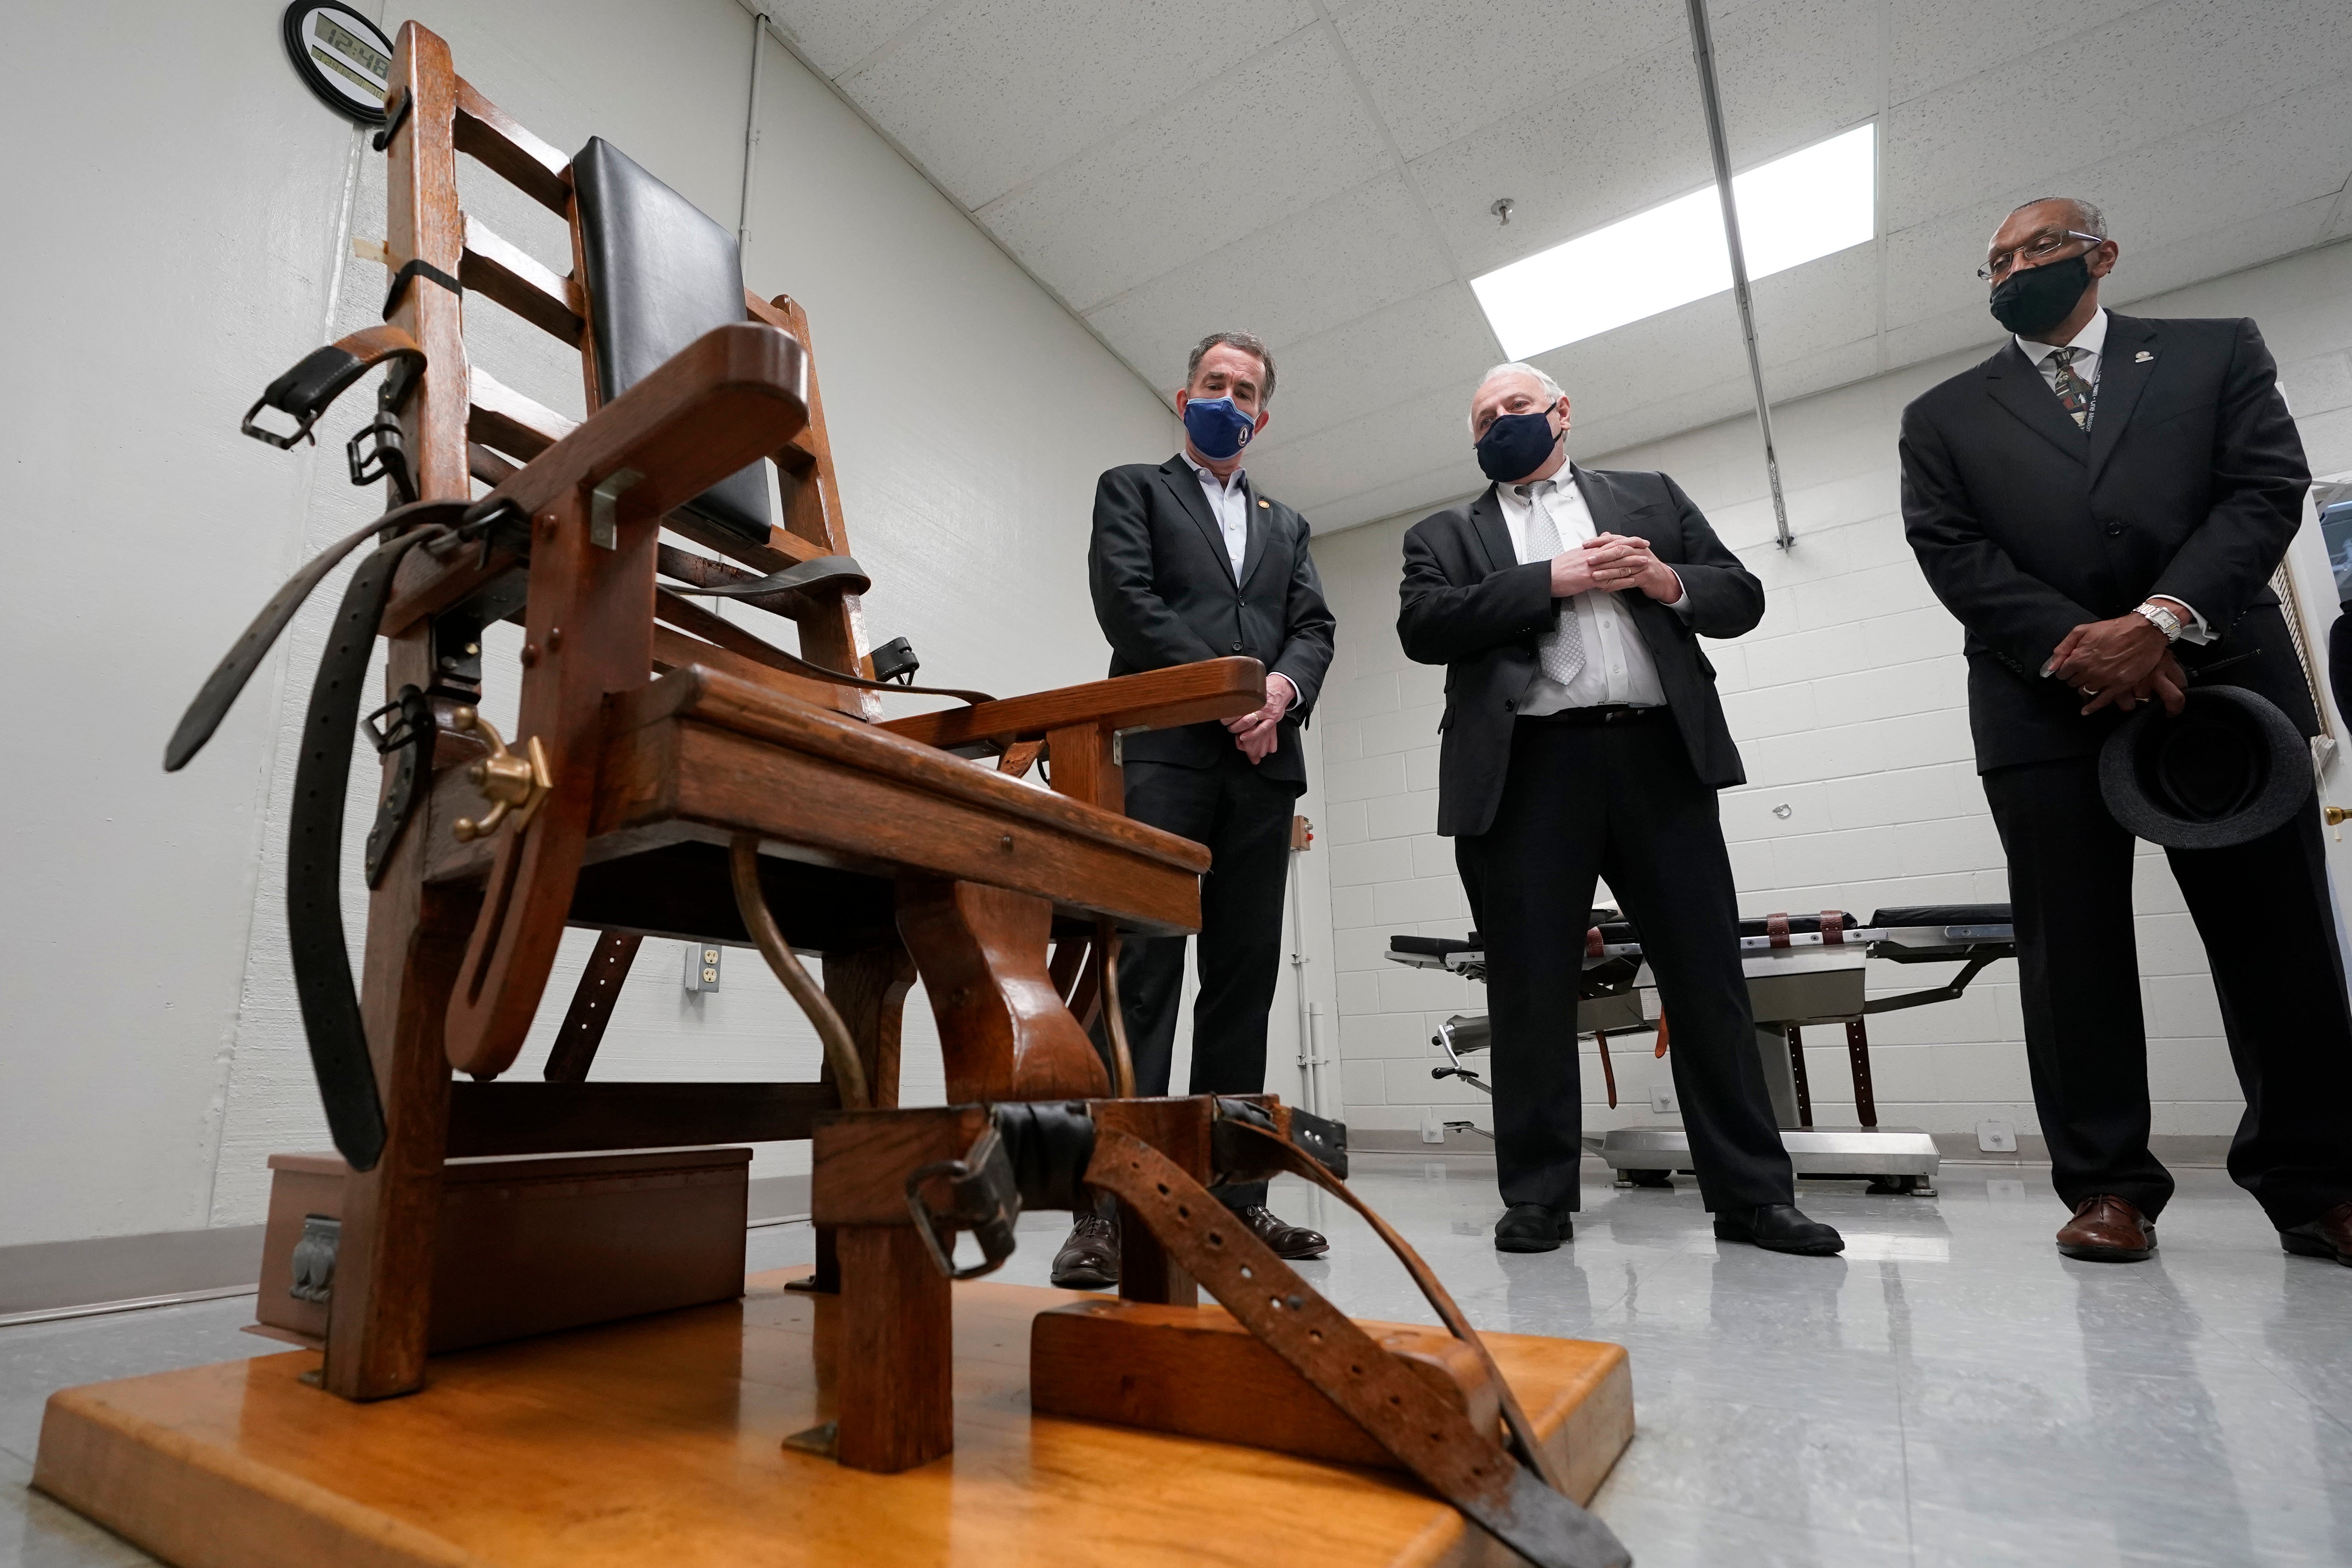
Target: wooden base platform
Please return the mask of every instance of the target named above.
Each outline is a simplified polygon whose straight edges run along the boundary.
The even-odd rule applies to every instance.
[[[745,1564],[1226,1564],[1234,1568],[1505,1563],[1512,1556],[1406,1479],[1246,1448],[1031,1415],[1027,1394],[1031,1318],[1078,1293],[977,1282],[956,1286],[956,1453],[895,1477],[860,1473],[783,1447],[784,1438],[831,1418],[833,1300],[782,1290],[796,1269],[754,1276],[745,1300],[436,1358],[424,1393],[363,1406],[338,1400],[299,1381],[320,1359],[304,1351],[64,1390],[47,1402],[34,1485],[181,1568],[586,1568]],[[1623,1349],[1611,1344],[1497,1334],[1488,1343],[1537,1426],[1587,1500],[1633,1436],[1631,1382]]]

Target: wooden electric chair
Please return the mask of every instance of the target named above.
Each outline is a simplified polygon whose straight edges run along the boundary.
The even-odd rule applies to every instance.
[[[382,547],[353,580],[383,601],[371,618],[346,595],[341,652],[387,637],[383,803],[368,845],[373,895],[356,1016],[317,967],[297,977],[337,1145],[352,1164],[334,1258],[323,1385],[348,1399],[398,1395],[423,1383],[437,1194],[446,1158],[806,1139],[822,1111],[896,1105],[900,1003],[919,973],[937,1013],[951,1100],[1102,1097],[1113,1085],[1080,1020],[1110,983],[1117,933],[1195,930],[1204,849],[1119,816],[1118,732],[1247,712],[1264,700],[1261,667],[1240,658],[887,721],[861,647],[860,603],[799,305],[743,291],[733,237],[601,140],[571,160],[522,129],[454,72],[443,40],[414,22],[400,30],[383,147],[390,160],[386,324],[318,352],[256,404],[248,428],[267,403],[307,426],[362,371],[388,363],[376,421],[353,440],[352,473],[392,488]],[[824,1075],[810,1083],[626,1084],[587,1078],[619,982],[645,934],[757,945],[820,1031]],[[590,417],[577,426],[504,386],[467,355],[466,293],[483,295],[581,350]],[[566,219],[575,264],[559,277],[460,209],[455,168],[462,152]],[[501,1082],[530,1030],[567,924],[603,932],[541,1082]],[[478,712],[482,627],[502,618],[524,624],[519,734],[501,738]],[[322,668],[299,799],[320,799],[340,746],[330,689],[356,683]],[[792,618],[800,652],[777,648],[689,597],[719,592]],[[330,558],[321,557],[223,667],[234,689]],[[331,848],[340,822],[296,824],[296,841]],[[299,851],[289,876],[300,948],[306,874]],[[772,523],[761,459],[775,462],[784,517]],[[1043,754],[1051,793],[1016,779]],[[793,953],[824,955],[821,988]],[[661,544],[666,527],[713,554]],[[948,750],[1003,756],[993,772]]]
[[[289,582],[206,684],[166,752],[167,768],[193,756],[307,593],[346,552],[376,542],[349,582],[312,689],[289,828],[289,900],[298,993],[331,1131],[351,1168],[332,1255],[297,1278],[331,1278],[322,1386],[357,1401],[409,1393],[424,1384],[441,1188],[448,1159],[814,1139],[820,1287],[836,1290],[834,1422],[793,1441],[861,1470],[906,1470],[951,1447],[950,1282],[1002,1262],[1022,1208],[1070,1208],[1108,1191],[1125,1219],[1121,1295],[1146,1315],[1065,1327],[1090,1363],[1157,1368],[1171,1396],[1197,1382],[1198,1280],[1299,1380],[1293,1392],[1537,1562],[1570,1568],[1624,1561],[1615,1539],[1565,1496],[1560,1471],[1463,1315],[1412,1250],[1344,1187],[1344,1131],[1261,1098],[1133,1100],[1115,990],[1118,934],[1194,931],[1206,850],[1121,816],[1118,734],[1247,712],[1264,701],[1256,661],[1228,658],[1001,701],[964,691],[956,708],[886,721],[857,617],[866,579],[848,550],[800,307],[746,294],[732,237],[601,140],[569,159],[521,129],[453,71],[444,41],[412,21],[399,30],[381,148],[390,158],[385,323],[309,355],[247,412],[247,432],[288,446],[369,368],[384,364],[376,417],[352,442],[354,481],[386,480],[391,509]],[[812,1083],[629,1084],[588,1077],[619,980],[645,934],[755,945],[818,1029],[825,1071]],[[1461,1350],[1435,1373],[1372,1341],[1222,1208],[1208,1184],[1286,1172],[1317,1183],[1361,1212],[1411,1269]],[[497,383],[467,358],[461,310],[471,291],[580,347],[589,416],[575,426]],[[367,661],[378,634],[391,644],[377,737],[384,784],[367,847],[370,908],[362,987],[352,990],[337,911],[341,807]],[[461,152],[565,218],[574,265],[559,277],[460,210],[455,171]],[[566,926],[602,932],[540,1083],[505,1081],[536,1016]],[[896,1110],[899,1007],[919,974],[938,1018],[950,1106]],[[503,738],[480,715],[482,629],[501,619],[523,624],[519,733]],[[715,594],[796,622],[800,652],[782,650],[695,602]],[[985,1260],[957,1268],[957,1233],[977,1237]],[[1099,1012],[1117,1082],[1080,1017]],[[761,459],[774,462],[784,517],[772,521]],[[293,436],[257,422],[267,406],[296,421]],[[1109,1385],[1079,1378],[1067,1414]],[[1043,755],[1050,791],[1018,778]],[[824,956],[821,987],[794,954]],[[666,528],[712,553],[664,546]]]

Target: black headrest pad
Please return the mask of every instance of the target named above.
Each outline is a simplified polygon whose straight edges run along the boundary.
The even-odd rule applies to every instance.
[[[738,239],[698,208],[601,138],[593,138],[572,163],[581,220],[583,266],[601,398],[609,403],[705,333],[746,319]],[[749,540],[767,542],[771,517],[763,466],[755,463],[704,492],[682,510]]]

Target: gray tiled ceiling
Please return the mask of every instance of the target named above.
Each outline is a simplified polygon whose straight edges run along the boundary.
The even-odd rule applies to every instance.
[[[1461,495],[1478,482],[1460,419],[1470,377],[1502,355],[1466,286],[1470,276],[1706,184],[1709,174],[1680,0],[790,0],[768,7],[795,45],[986,229],[1154,385],[1173,389],[1189,344],[1211,327],[1243,326],[1267,338],[1282,370],[1274,421],[1253,453],[1253,472],[1328,531]],[[2019,199],[2075,190],[2102,202],[2126,249],[2118,303],[2352,234],[2352,32],[2342,0],[1719,0],[1712,7],[1734,163],[1744,168],[1871,119],[1881,126],[1881,237],[1758,284],[1759,324],[1773,396],[1796,396],[1995,339],[1970,269],[1992,225]],[[1743,412],[1750,398],[1729,298],[1717,296],[1542,356],[1575,397],[1580,450],[1596,453]],[[1507,228],[1487,210],[1499,195],[1516,203]]]

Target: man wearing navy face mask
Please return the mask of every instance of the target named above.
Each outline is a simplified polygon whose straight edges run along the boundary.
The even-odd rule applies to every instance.
[[[1162,464],[1117,467],[1100,477],[1088,556],[1097,619],[1113,647],[1112,676],[1235,655],[1257,658],[1267,668],[1265,705],[1247,716],[1128,736],[1123,743],[1128,816],[1208,846],[1213,861],[1203,881],[1190,1093],[1241,1094],[1263,1089],[1269,1007],[1276,986],[1292,813],[1306,782],[1299,736],[1333,654],[1335,626],[1308,551],[1309,528],[1293,510],[1256,490],[1241,467],[1247,444],[1266,425],[1276,373],[1265,343],[1244,332],[1216,332],[1193,348],[1177,405],[1187,436],[1183,450]],[[1119,961],[1119,987],[1139,1094],[1168,1094],[1187,938],[1127,942]],[[1053,1268],[1055,1285],[1096,1289],[1118,1279],[1118,1237],[1108,1216],[1081,1215]],[[1262,1182],[1218,1194],[1281,1257],[1319,1257],[1327,1239],[1271,1215]]]
[[[1734,883],[1717,816],[1717,791],[1745,780],[1697,637],[1737,637],[1761,619],[1764,592],[1675,482],[1661,473],[1589,470],[1568,463],[1569,400],[1547,374],[1514,363],[1491,370],[1474,394],[1470,421],[1481,468],[1494,483],[1472,503],[1425,518],[1406,534],[1399,634],[1408,658],[1447,666],[1437,831],[1450,837],[1487,956],[1498,1182],[1507,1209],[1494,1231],[1499,1251],[1548,1252],[1571,1237],[1582,1152],[1576,1016],[1580,963],[1596,880],[1602,877],[1638,930],[1672,1028],[1672,1068],[1703,1197],[1717,1237],[1806,1256],[1841,1251],[1839,1233],[1800,1214],[1762,1071],[1739,952]]]

